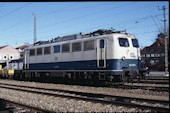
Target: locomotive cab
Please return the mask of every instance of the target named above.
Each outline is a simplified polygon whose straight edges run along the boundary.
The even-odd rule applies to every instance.
[[[140,64],[141,60],[140,51],[138,41],[133,35],[127,34],[123,34],[125,35],[118,35],[116,39],[117,42],[114,43],[114,48],[116,49],[112,50],[116,53],[115,54],[113,53],[115,55],[113,55],[115,59],[117,59],[118,63],[117,61],[117,70],[121,70],[122,71],[118,74],[122,75],[122,80],[127,79],[129,75],[132,78],[139,78],[139,71],[141,68],[141,62]]]

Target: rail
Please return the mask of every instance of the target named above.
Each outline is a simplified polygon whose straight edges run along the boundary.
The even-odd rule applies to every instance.
[[[31,106],[24,104],[16,102],[15,102],[8,100],[4,99],[0,99],[1,104],[7,104],[19,107],[29,110],[31,111],[29,112],[34,112],[49,113],[54,113],[54,111],[52,111],[40,108],[32,106]],[[8,112],[6,113],[11,112],[16,108],[12,107],[8,107],[4,106],[3,108],[0,108],[0,113],[3,112],[5,113]]]
[[[57,89],[50,89],[46,88],[32,87],[17,85],[5,84],[0,83],[1,84],[0,86],[1,88],[5,88],[9,89],[22,91],[27,92],[40,94],[59,97],[66,98],[68,98],[82,100],[96,102],[108,104],[115,104],[128,107],[136,107],[142,109],[150,109],[151,111],[168,112],[169,110],[169,108],[156,106],[144,105],[139,104],[137,103],[131,103],[132,99],[134,101],[146,102],[153,103],[157,103],[165,105],[169,105],[169,101],[163,100],[144,99],[142,98],[127,97],[121,96],[116,96],[104,94],[89,93],[85,92],[72,91]],[[32,89],[41,90],[49,91],[62,92],[72,94],[76,95],[74,96],[66,94],[57,94],[41,91],[37,91],[33,90],[23,89],[22,88],[30,88]],[[13,88],[9,87],[9,86],[21,87],[23,87],[21,88]]]

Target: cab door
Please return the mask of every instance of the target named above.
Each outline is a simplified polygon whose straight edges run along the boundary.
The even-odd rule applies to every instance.
[[[106,54],[107,50],[106,52],[107,48],[107,39],[106,38],[104,39],[97,39],[97,67],[100,68],[106,68],[106,61],[107,55],[106,57],[107,53]]]
[[[24,53],[24,69],[29,69],[29,50],[25,50]]]

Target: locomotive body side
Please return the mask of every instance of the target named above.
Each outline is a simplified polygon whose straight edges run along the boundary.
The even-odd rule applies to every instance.
[[[140,69],[140,53],[138,44],[137,40],[134,36],[121,33],[111,33],[113,34],[108,34],[83,38],[72,40],[65,41],[52,43],[41,45],[31,47],[25,50],[24,55],[24,67],[23,71],[27,77],[38,76],[36,77],[47,76],[54,77],[58,76],[62,77],[77,78],[92,79],[107,80],[111,81],[116,78],[116,80],[120,80],[124,70],[136,70]]]

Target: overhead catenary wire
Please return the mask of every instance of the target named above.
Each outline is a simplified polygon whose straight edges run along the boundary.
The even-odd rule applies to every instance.
[[[160,32],[157,30],[152,31],[143,32],[139,32],[135,33],[135,32],[132,34],[143,34],[143,33],[147,34],[156,32]]]
[[[1,31],[5,31],[10,29],[14,27],[17,27],[18,25],[20,25],[20,24],[25,24],[25,22],[29,22],[29,21],[32,21],[32,16],[27,17],[21,20],[23,20],[10,26],[7,27],[3,29],[1,29]],[[60,9],[58,11],[62,11],[63,9],[68,8],[69,6],[68,4],[67,6]],[[73,4],[71,5],[70,6],[73,6]],[[48,14],[45,15],[46,17]],[[41,18],[42,16],[38,17]],[[30,32],[31,30],[29,30]],[[25,21],[28,20],[28,21]],[[44,15],[43,15],[44,16]]]
[[[19,36],[25,33],[18,33]],[[32,32],[33,31],[33,29],[32,30],[28,30],[29,32]],[[113,24],[113,23],[110,23],[106,25],[110,25]],[[12,37],[16,37],[14,35],[11,35]],[[96,26],[93,26],[94,29]],[[85,28],[85,30],[89,28]],[[70,26],[70,27],[73,27],[73,26]],[[70,22],[70,21],[67,21]],[[45,32],[45,33],[47,33]],[[102,19],[102,18],[101,18]],[[82,23],[83,24],[83,23]],[[115,24],[115,23],[114,23]],[[74,25],[74,24],[73,24]],[[66,27],[67,27],[67,26]],[[69,26],[68,26],[69,27]],[[45,28],[45,27],[44,27]],[[25,32],[26,33],[26,32]],[[28,32],[27,32],[28,33]],[[56,36],[56,35],[55,36]]]
[[[41,29],[45,29],[54,25],[61,24],[67,22],[73,21],[78,19],[81,18],[92,15],[99,13],[101,13],[101,11],[103,12],[106,11],[112,11],[109,9],[122,8],[120,7],[132,5],[135,3],[136,3],[138,2],[133,2],[131,3],[121,5],[111,8],[108,9],[110,10],[106,9],[108,10],[104,10],[98,11],[97,12],[82,16],[70,19],[65,20],[60,22],[51,24],[46,26],[41,27],[37,28],[40,30]],[[110,16],[106,16],[101,18],[100,19],[102,19]],[[68,6],[72,7],[74,5],[69,5],[66,7],[70,7]],[[133,10],[131,11],[129,10],[128,12],[136,11],[137,10]],[[63,8],[61,9],[63,9],[67,8],[65,7]],[[121,12],[118,13],[123,14]],[[95,20],[99,20],[98,18]],[[31,31],[30,29],[28,32]],[[59,12],[61,10],[60,8]],[[114,14],[111,15],[114,16]],[[81,22],[84,23],[86,22]],[[144,7],[143,5],[142,7]],[[91,21],[90,19],[89,21]],[[38,18],[39,20],[39,17]]]
[[[18,8],[7,13],[1,16],[0,15],[0,19],[1,19],[9,15],[10,14],[15,12],[31,4],[33,2],[29,2],[31,3],[28,3]]]
[[[157,32],[160,32],[157,30],[153,31],[149,31],[145,32],[133,32],[134,35],[141,34],[145,34],[143,33],[148,34],[149,34]],[[17,43],[21,42],[22,44],[24,40],[26,42],[24,43],[31,42],[32,42],[32,39],[19,39],[21,40],[17,40]],[[56,35],[52,35],[48,37],[50,38],[48,39],[49,41],[51,37],[55,38],[53,37]],[[65,32],[64,34],[60,34],[61,36],[65,35]],[[2,43],[6,43],[8,42],[2,41]],[[68,32],[67,34],[69,34]],[[45,38],[47,38],[46,36]],[[13,39],[12,41],[14,41]],[[16,40],[15,39],[15,41],[16,41]]]
[[[39,29],[44,28],[51,27],[49,26],[60,24],[67,22],[68,22],[79,19],[85,17],[99,13],[106,12],[107,11],[111,11],[116,8],[120,8],[122,6],[132,5],[133,3],[128,4],[130,3],[126,4],[125,4],[118,6],[107,9],[98,11],[84,15],[75,17],[70,19],[67,19],[57,23],[55,23],[41,27]]]
[[[17,26],[21,25],[22,24],[26,24],[24,23],[29,21],[28,20],[32,19],[32,16],[29,16],[23,19],[21,20],[23,21],[20,21],[14,24],[0,30],[1,32],[4,31],[8,30]]]
[[[132,20],[120,21],[107,24],[100,25],[91,27],[92,28],[101,27],[109,25],[115,25],[117,23],[125,23],[136,20],[137,19],[134,19]],[[75,28],[75,25],[79,25],[77,24],[73,24],[69,26],[64,26],[59,28],[62,29],[63,27],[63,29],[67,27],[67,28],[72,27],[74,26]],[[152,18],[150,17],[146,16],[148,17],[139,18],[138,20],[146,19],[147,18]],[[84,22],[82,23],[78,23],[82,25],[83,24],[84,24]],[[135,28],[133,27],[129,28],[131,29]],[[161,16],[162,16],[162,14],[158,15]],[[57,30],[56,27],[55,30]],[[157,14],[156,16],[158,16]],[[49,32],[51,32],[50,30]],[[39,33],[41,33],[40,31]],[[46,33],[48,33],[47,31]],[[89,28],[88,27],[88,29],[89,29]],[[44,31],[43,30],[43,32],[44,32]]]
[[[10,29],[14,27],[16,27],[21,24],[25,24],[25,22],[28,22],[32,20],[32,16],[28,16],[30,17],[27,17],[21,20],[21,21],[7,27],[0,30],[1,31],[5,31]],[[57,10],[50,12],[49,12],[42,16],[37,17],[39,18],[43,18],[41,17],[48,16],[50,14],[58,12],[64,10],[65,8],[72,7],[77,4],[70,4],[72,5],[67,5],[67,6]],[[29,19],[30,19],[29,21],[25,21]],[[100,5],[102,5],[101,3]],[[95,5],[95,7],[96,7],[96,6]],[[84,7],[83,6],[83,8],[84,8]],[[29,29],[29,31],[30,31],[30,30]]]
[[[38,17],[41,18],[45,16],[49,16],[48,15],[56,13],[62,11],[66,9],[74,6],[80,3],[75,3],[73,4],[69,5],[71,4],[65,6],[65,7],[60,8],[62,9],[56,9],[58,10],[51,11],[47,13],[44,13],[42,16],[42,14]]]
[[[39,30],[44,28],[51,27],[53,25],[62,23],[71,21],[76,19],[79,18],[85,17],[90,15],[94,15],[96,12],[95,13],[94,12],[87,15],[80,16],[75,18],[65,20],[61,22],[51,24],[46,26],[40,27],[38,28]],[[119,7],[133,4],[133,3],[137,3],[135,2],[131,3],[129,4],[130,3],[121,5],[114,7],[115,8],[110,8],[106,10],[103,10],[97,11],[97,13],[101,13],[101,11],[103,12],[108,10],[111,11],[109,10],[112,9],[119,8]],[[33,31],[31,30],[27,30],[27,31],[23,33],[18,33],[21,34],[27,33]]]
[[[97,13],[93,13],[86,15],[74,18],[66,20],[56,23],[55,23],[45,26],[37,28],[40,30],[41,29],[47,29],[48,27],[52,27],[54,25],[62,24],[66,22],[74,21],[80,18],[85,17],[87,16],[96,14]],[[107,16],[100,18],[96,18],[96,20],[94,19],[88,21],[91,21],[97,21],[101,19],[106,18],[112,15],[112,16],[122,14],[124,14],[119,12],[120,13],[116,14],[115,13],[108,16]],[[87,21],[85,21],[71,25],[72,26],[73,26],[86,23]],[[128,4],[125,6],[132,5],[132,2],[131,4]],[[133,10],[131,11],[135,11],[137,10]],[[117,6],[116,8],[118,8]],[[128,12],[130,12],[129,10]],[[101,11],[100,13],[102,13]],[[67,25],[66,27],[68,27]],[[136,2],[135,1],[135,3],[136,3]],[[122,6],[123,6],[123,5],[122,4]],[[147,6],[148,6],[148,5],[147,4]],[[119,5],[119,7],[120,7],[120,6]],[[142,5],[142,7],[143,7],[143,6]],[[138,6],[138,8],[139,8],[139,7]],[[109,9],[109,11],[110,11],[110,10]],[[124,12],[124,11],[123,10],[123,12]]]
[[[157,16],[154,16],[157,20],[159,24],[162,31],[163,31],[163,27],[161,23],[160,22],[160,21]]]
[[[92,8],[100,6],[106,6],[102,4],[104,3],[97,5],[95,3],[95,5],[83,7],[78,8],[68,9],[69,8],[75,6],[73,5],[77,5],[77,3],[73,4],[72,4],[65,7],[61,9],[52,11],[44,14],[44,15],[38,17],[41,18],[39,17],[45,16],[56,13],[62,11],[68,11],[66,12],[71,11],[77,10],[75,11],[82,9],[89,8],[94,7]],[[108,4],[107,3],[107,5],[108,5]]]
[[[145,22],[147,18],[148,20],[148,16],[149,18],[152,12],[153,14],[153,12],[155,8],[155,7],[147,14],[146,18],[144,18],[140,20],[136,20],[136,21],[133,27],[134,27],[144,22],[144,20]]]
[[[160,33],[161,31],[154,19],[152,15],[151,14],[152,19],[157,27],[159,31]]]
[[[14,27],[17,27],[17,25],[24,24],[26,22],[28,22],[32,20],[32,16],[28,16],[30,17],[27,17],[23,19],[21,19],[23,20],[10,26],[3,29],[0,30],[2,31],[8,30]],[[79,3],[76,3],[72,4],[70,6],[70,4],[60,9],[46,13],[44,14],[46,15],[42,15],[38,17],[38,19],[43,18],[41,17],[47,16],[51,14],[59,12],[64,10],[70,7],[74,7],[73,6],[78,4]],[[103,6],[103,4],[98,4],[100,5],[90,6],[78,8],[70,9],[68,11],[72,10],[76,10],[86,8],[92,7]],[[29,21],[26,21],[27,20]]]
[[[84,31],[88,29],[92,29],[93,27],[93,29],[101,26],[94,26],[92,27],[91,27],[80,29],[80,31]],[[156,31],[149,31],[145,32],[139,32],[135,34],[140,34],[144,33],[148,34],[149,33],[158,32]],[[57,35],[49,35],[50,36],[45,36],[40,38],[45,38],[50,37],[48,39],[57,37]],[[63,36],[67,34],[68,35],[72,33],[70,32],[65,32],[63,35],[63,33],[58,35],[59,36]],[[73,31],[76,33],[78,31]],[[103,26],[103,25],[102,24],[102,26]],[[143,26],[142,25],[142,27],[143,27]],[[145,27],[146,27],[146,26],[145,25]]]
[[[84,30],[94,28],[105,26],[110,25],[112,25],[116,23],[126,23],[131,21],[140,20],[147,18],[151,18],[151,15],[150,17],[146,16],[147,17],[144,17],[136,19],[129,20],[116,22],[111,23],[107,24],[99,25],[87,28],[83,29],[85,28],[81,29],[78,30]],[[17,35],[17,37],[20,36],[24,35],[25,34],[33,31],[33,27],[31,30],[28,30],[22,33],[18,33],[10,36],[8,37],[16,37]],[[156,16],[161,16],[164,14],[156,14],[158,15],[153,15]],[[69,26],[72,27],[76,25],[74,25]],[[132,26],[131,29],[133,28]],[[52,35],[55,36],[57,35]],[[63,28],[65,28],[64,26]],[[51,32],[50,30],[49,32]],[[46,33],[48,33],[47,31]],[[67,25],[67,27],[68,27],[68,26]],[[61,29],[61,28],[60,27],[60,29]],[[41,32],[40,31],[40,33],[41,33]],[[67,34],[67,33],[66,32],[66,34]],[[3,37],[3,39],[4,39],[4,38]]]

